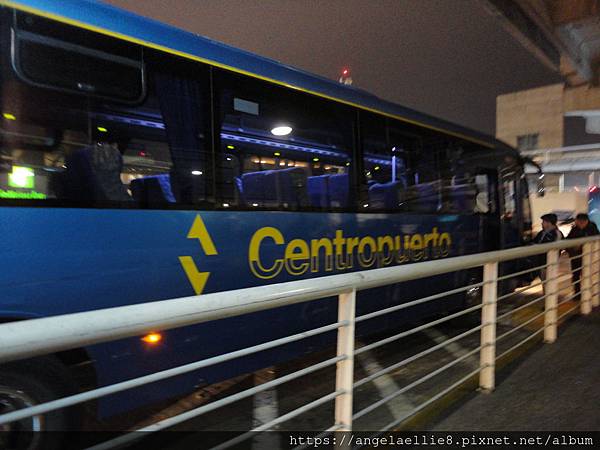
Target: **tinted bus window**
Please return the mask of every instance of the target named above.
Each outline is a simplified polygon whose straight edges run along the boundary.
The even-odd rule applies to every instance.
[[[486,149],[454,137],[372,114],[361,113],[361,144],[363,152],[363,182],[368,191],[368,198],[364,203],[365,211],[378,211],[453,214],[495,213],[496,178],[494,174],[498,163]]]
[[[405,125],[396,121],[390,121],[389,131],[392,148],[401,149],[404,156],[406,171],[406,182],[407,186],[403,207],[404,211],[423,213],[436,213],[440,211],[441,204],[438,162],[440,148],[445,144],[442,136],[430,135],[428,131],[413,126]]]
[[[407,195],[409,191],[409,187],[412,183],[409,164],[411,154],[416,151],[415,139],[401,138],[391,130],[385,118],[371,114],[361,113],[361,144],[363,155],[363,179],[367,187],[368,195],[367,200],[363,205],[367,210],[380,211],[386,210],[393,211],[407,211]]]
[[[354,115],[351,109],[308,95],[292,91],[270,84],[228,73],[214,71],[217,87],[220,153],[217,157],[217,192],[221,200],[217,204],[223,207],[260,208],[279,210],[343,210],[350,207],[352,195],[350,171],[352,167],[352,143]]]
[[[440,182],[437,162],[440,146],[440,138],[433,138],[427,134],[427,131],[378,116],[361,114],[361,130],[363,154],[364,180],[368,189],[367,210],[430,213],[440,212],[441,199],[440,194]]]
[[[208,127],[209,97],[208,69],[149,51],[144,51],[143,62],[146,74],[144,98],[137,103],[125,102],[121,95],[110,98],[111,90],[104,90],[102,98],[85,92],[69,92],[58,82],[38,83],[21,77],[10,67],[10,29],[2,28],[1,40],[0,100],[2,115],[0,122],[0,199],[7,204],[34,204],[94,207],[118,207],[163,208],[196,205],[206,200],[211,182],[207,159],[210,142]],[[51,23],[44,23],[43,33],[57,39],[70,39],[68,26],[60,25],[54,30]],[[88,33],[85,40],[91,52],[106,48],[108,38]],[[142,54],[142,48],[128,44],[130,53]],[[115,40],[115,49],[125,53],[124,43]],[[53,60],[46,60],[47,73],[55,69]],[[57,61],[63,72],[65,60]],[[74,37],[83,31],[74,29]],[[12,22],[8,13],[3,19]]]
[[[141,47],[126,45],[111,38],[96,34],[25,13],[17,12],[14,17],[11,36],[12,42],[12,63],[18,75],[29,83],[68,91],[81,92],[98,97],[117,99],[128,102],[137,102],[143,98],[145,90],[144,66]]]

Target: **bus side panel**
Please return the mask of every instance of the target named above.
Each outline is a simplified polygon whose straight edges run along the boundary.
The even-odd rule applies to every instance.
[[[0,218],[4,233],[0,240],[0,255],[2,295],[0,309],[25,317],[33,315],[46,316],[194,295],[194,291],[180,262],[180,257],[191,257],[198,272],[210,273],[204,293],[235,289],[391,265],[478,252],[476,220],[470,217],[448,216],[323,214],[317,213],[156,211],[19,208],[0,208]],[[137,337],[89,347],[101,386],[263,342],[336,321],[336,299],[324,300],[168,331],[159,345],[149,346]],[[119,394],[100,401],[102,413],[110,414],[188,391],[194,385],[215,381],[272,364],[332,341],[331,335],[222,365],[164,383],[157,383],[128,394],[129,400]],[[452,288],[456,281],[451,275],[437,277],[435,282],[415,282],[369,290],[359,295],[357,315]],[[358,334],[367,334],[451,308],[441,300],[435,304],[407,309],[392,316],[366,321],[358,330]],[[294,252],[286,248],[293,240],[302,240],[311,253],[315,241],[322,241],[312,258],[297,258],[291,262]],[[347,256],[350,239],[354,239],[354,253],[336,266],[334,238],[345,241],[341,249]],[[409,244],[392,260],[386,244],[388,236]],[[444,249],[432,245],[445,232],[447,237]],[[309,265],[304,273],[295,276],[292,272],[304,263]],[[252,258],[258,258],[263,272]],[[189,301],[203,301],[201,297]],[[423,244],[429,238],[429,247]]]

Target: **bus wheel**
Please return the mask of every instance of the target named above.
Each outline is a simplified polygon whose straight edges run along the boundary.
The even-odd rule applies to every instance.
[[[70,375],[67,369],[56,359],[49,357],[44,357],[21,362],[9,363],[0,366],[0,415],[49,401],[73,393],[72,386],[69,386]],[[73,424],[70,417],[75,417],[72,411],[62,409],[41,415],[31,417],[0,425],[0,448],[36,450],[41,449],[55,449],[62,448],[64,433],[72,428]]]

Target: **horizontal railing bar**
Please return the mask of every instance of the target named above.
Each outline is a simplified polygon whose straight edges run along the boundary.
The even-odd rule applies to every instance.
[[[333,365],[347,358],[345,354],[324,361],[284,376],[248,389],[202,406],[162,420],[124,435],[89,448],[88,450],[105,450],[130,443],[142,437],[146,434],[162,430],[186,421],[219,408],[280,385],[303,376]]]
[[[220,355],[162,371],[81,393],[11,412],[0,416],[0,425],[56,410],[136,387],[169,378],[220,363],[283,345],[337,329],[348,324],[348,321],[343,321],[265,343]]]
[[[497,316],[496,320],[498,321],[515,313],[516,312],[526,308],[537,302],[546,298],[545,294],[527,303],[518,307],[514,308],[507,312],[499,316]]]
[[[559,289],[559,292],[562,292],[574,286],[575,285],[582,283],[582,278],[571,283],[571,285],[563,287],[564,288]],[[588,287],[582,287],[580,288],[580,292],[582,292],[592,290],[595,285],[600,284],[600,280],[599,282],[593,283]],[[569,297],[573,299],[574,296]]]
[[[559,292],[561,292],[574,286],[581,283],[581,278],[575,281],[571,282],[571,284],[560,289],[559,288]]]
[[[536,331],[532,334],[526,338],[496,357],[495,359],[497,360],[501,358],[510,353],[533,338],[539,334],[543,332],[546,327],[547,326],[543,326],[543,327]]]
[[[532,285],[530,285],[522,289],[511,292],[498,297],[496,301],[500,301],[510,297],[519,295],[527,291],[536,287],[542,286],[548,282],[550,280],[543,280],[540,282],[538,282]]]
[[[574,298],[580,295],[580,292],[575,292],[575,293],[563,299],[559,302],[558,301],[557,306],[559,306],[568,302]]]
[[[570,257],[566,258],[570,261],[573,261],[574,260],[583,258],[583,253]]]
[[[557,317],[557,321],[570,314],[574,311],[580,308],[580,305],[576,305],[565,312],[564,313]]]
[[[356,317],[355,322],[359,322],[390,313],[424,303],[468,290],[472,288],[479,287],[486,283],[483,282],[478,283],[444,292],[436,294],[426,297],[391,307],[382,310]]]
[[[549,267],[549,265],[548,264],[544,264],[536,267],[527,269],[522,271],[510,273],[499,277],[498,276],[497,280],[500,281],[508,279],[524,274],[543,269]]]
[[[543,286],[551,280],[546,279],[523,288],[518,288],[511,292],[498,297],[497,301],[503,300],[510,297],[519,295],[527,291],[536,287]],[[569,271],[569,273],[562,274],[557,277],[557,282],[567,281],[571,275]],[[555,264],[550,264],[553,265]]]
[[[419,379],[411,383],[389,395],[378,401],[359,411],[353,415],[353,420],[356,420],[395,398],[396,397],[423,383],[436,376],[477,353],[481,350],[481,346],[480,346],[459,357],[452,361]]]
[[[550,250],[577,246],[596,241],[597,236],[550,243],[436,260],[399,266],[347,273],[309,279],[195,296],[171,299],[10,323],[0,325],[0,362],[23,358],[139,335],[158,330],[165,330],[274,308],[336,295],[353,290],[362,290],[481,266],[490,262],[500,262],[545,253]]]
[[[496,343],[500,341],[502,339],[523,328],[537,319],[538,319],[546,314],[546,313],[547,312],[543,311],[542,312],[534,316],[521,324],[502,334],[496,338]]]
[[[439,324],[456,318],[482,308],[482,305],[476,305],[459,312],[425,324],[400,333],[373,343],[362,347],[359,349],[355,350],[354,354],[358,355],[365,352],[400,339]]]
[[[254,433],[265,431],[272,427],[298,416],[336,398],[336,397],[345,393],[344,390],[338,390],[300,407],[273,420],[267,423],[253,429],[243,434],[212,448],[211,450],[220,450],[225,449],[242,442],[253,436]]]
[[[486,366],[482,366],[471,372],[454,383],[431,398],[416,407],[409,413],[395,420],[384,427],[377,435],[379,435],[384,432],[388,431],[389,429],[394,427],[441,398],[445,395],[452,391],[483,370]]]
[[[458,341],[484,327],[480,325],[472,329],[462,333],[423,351],[398,362],[362,379],[354,383],[353,388],[356,389],[369,382],[383,375],[413,362],[426,355],[445,347],[454,342]]]

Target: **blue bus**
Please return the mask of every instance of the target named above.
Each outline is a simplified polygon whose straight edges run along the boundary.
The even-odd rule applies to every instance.
[[[417,262],[518,246],[530,237],[531,224],[523,161],[514,149],[490,137],[386,101],[372,95],[94,1],[72,0],[0,1],[0,322],[8,322]],[[324,300],[77,349],[0,366],[0,413],[97,386],[104,386],[336,321],[335,301]],[[101,418],[188,392],[193,388],[264,367],[326,344],[327,336],[104,398],[93,407]],[[481,274],[466,271],[429,280],[369,290],[358,295],[358,315],[478,280]],[[380,331],[458,307],[467,299],[457,296],[382,319],[362,323],[358,333]],[[68,426],[69,412],[57,411],[35,424],[17,424],[49,429]]]

